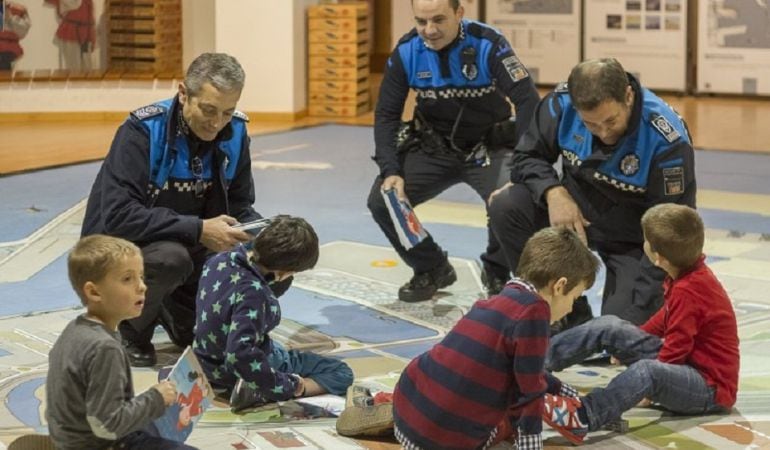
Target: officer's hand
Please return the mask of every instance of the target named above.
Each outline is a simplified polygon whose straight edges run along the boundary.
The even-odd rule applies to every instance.
[[[404,180],[401,176],[395,175],[386,177],[381,186],[381,190],[386,191],[392,189],[396,189],[397,196],[400,200],[404,201],[408,201],[408,200],[405,194],[404,187],[405,185]]]
[[[172,404],[176,401],[177,395],[177,391],[174,383],[167,380],[153,386],[151,387],[158,391],[162,395],[165,405],[168,406]]]
[[[587,237],[584,229],[591,224],[583,216],[578,206],[567,190],[562,186],[556,186],[547,190],[546,195],[546,201],[548,206],[549,218],[551,226],[557,226],[566,227],[575,231],[583,242],[587,244]]]
[[[487,200],[487,205],[491,205],[493,198],[503,191],[507,189],[512,186],[514,186],[512,182],[509,181],[501,187],[492,192],[489,196]]]
[[[252,236],[243,230],[234,229],[232,226],[238,223],[235,218],[225,215],[221,215],[217,217],[203,220],[203,224],[200,242],[209,249],[215,252],[221,252],[229,250],[239,243],[248,242]]]

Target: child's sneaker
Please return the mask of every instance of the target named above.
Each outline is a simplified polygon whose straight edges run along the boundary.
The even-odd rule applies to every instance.
[[[544,399],[545,406],[543,414],[543,420],[554,429],[567,439],[574,444],[582,444],[588,431],[588,426],[583,424],[580,420],[578,414],[578,410],[582,405],[580,398],[556,396],[549,394],[545,394]]]

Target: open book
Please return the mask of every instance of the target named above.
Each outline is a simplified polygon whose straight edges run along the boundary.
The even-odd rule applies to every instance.
[[[386,191],[381,191],[385,202],[399,238],[400,243],[408,250],[419,243],[429,235],[427,233],[419,221],[411,205],[406,201],[399,200],[395,189],[391,189]]]
[[[212,389],[191,347],[188,346],[182,354],[168,375],[167,379],[175,383],[177,391],[177,401],[165,409],[165,414],[154,421],[161,437],[183,443],[191,433],[194,426],[198,421],[205,410],[210,407],[214,396]]]

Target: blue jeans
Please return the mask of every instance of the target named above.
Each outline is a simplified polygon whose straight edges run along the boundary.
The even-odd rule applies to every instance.
[[[335,395],[345,395],[348,387],[353,383],[354,375],[349,366],[344,361],[319,355],[312,352],[293,350],[287,350],[277,342],[273,341],[273,351],[269,357],[269,364],[276,372],[295,373],[305,378],[311,378],[328,392]]]
[[[612,380],[606,388],[597,388],[581,399],[589,420],[589,431],[598,430],[608,422],[619,420],[622,413],[632,408],[645,397],[673,412],[688,415],[723,412],[723,408],[714,402],[715,389],[707,384],[701,374],[694,368],[688,365],[663,363],[656,359],[663,342],[660,338],[645,332],[632,323],[613,316],[603,316],[552,337],[546,363],[546,369],[558,371],[580,362],[594,353],[605,350],[629,367]]]
[[[145,429],[133,432],[116,441],[113,447],[117,450],[145,450],[149,449],[158,450],[199,450],[196,448],[179,442],[166,439],[160,437],[154,424],[150,423]]]

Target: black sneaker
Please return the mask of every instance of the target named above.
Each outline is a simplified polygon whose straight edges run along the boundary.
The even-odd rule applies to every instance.
[[[232,392],[230,398],[230,406],[233,413],[243,412],[242,411],[260,406],[266,403],[264,398],[259,391],[250,387],[241,379],[239,379]]]
[[[140,344],[124,339],[123,342],[123,346],[125,351],[128,356],[131,366],[136,367],[153,367],[157,362],[157,358],[154,346],[151,343],[147,344]]]
[[[500,293],[507,283],[507,279],[500,278],[483,268],[480,275],[482,284],[485,288],[487,296],[489,297]]]
[[[567,330],[587,322],[594,317],[586,296],[580,296],[573,304],[572,311],[563,318],[551,325],[550,332],[551,336]]]
[[[400,287],[398,292],[399,300],[406,302],[418,302],[431,299],[436,292],[440,289],[449,286],[454,283],[457,279],[454,269],[447,260],[442,265],[430,272],[415,274],[410,281]]]

